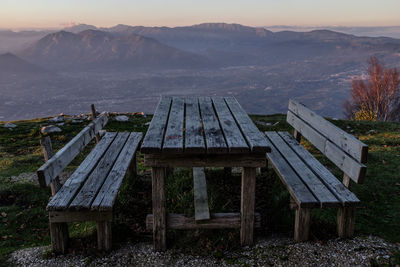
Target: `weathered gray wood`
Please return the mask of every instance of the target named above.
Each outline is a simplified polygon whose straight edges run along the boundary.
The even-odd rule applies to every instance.
[[[302,180],[299,177],[293,170],[287,162],[279,152],[275,146],[274,147],[271,142],[271,153],[267,153],[267,157],[273,167],[283,183],[287,188],[291,196],[296,202],[299,207],[318,207],[319,203],[318,201],[304,184]]]
[[[352,237],[354,233],[355,221],[355,207],[342,207],[338,209],[337,220],[337,224],[338,236],[342,238],[350,238]]]
[[[266,132],[267,136],[296,173],[320,203],[321,207],[328,207],[337,206],[342,203],[333,195],[322,181],[312,171],[282,138],[277,132]]]
[[[337,179],[334,175],[303,147],[287,132],[277,132],[285,141],[303,160],[321,180],[339,200],[344,206],[354,206],[359,204],[360,200]]]
[[[208,154],[204,155],[200,154],[170,154],[165,155],[161,154],[145,154],[145,166],[154,167],[223,167],[265,167],[266,161],[265,154],[254,154],[256,153],[248,154],[245,153],[241,154]]]
[[[287,120],[289,124],[295,128],[308,140],[319,150],[336,165],[348,175],[353,180],[358,183],[362,183],[365,176],[366,168],[364,164],[360,163],[350,156],[340,148],[333,143],[313,128],[307,123],[298,117],[290,111],[288,111],[287,116]]]
[[[63,253],[63,254],[67,252],[68,241],[69,241],[68,227],[67,223],[63,222],[59,223],[49,223],[50,233],[51,238],[52,250],[56,253]]]
[[[300,143],[302,135],[295,129],[294,128],[293,135],[296,141]]]
[[[91,206],[91,210],[102,210],[100,211],[112,210],[116,198],[120,187],[127,171],[133,159],[139,144],[142,138],[142,133],[136,132],[132,132],[129,137],[110,172],[96,197]]]
[[[112,212],[110,211],[105,212],[93,211],[50,211],[49,214],[49,221],[54,223],[61,222],[71,222],[92,221],[112,221]]]
[[[101,250],[109,251],[111,249],[112,245],[112,233],[111,226],[112,228],[112,223],[108,221],[98,221],[97,224],[97,235],[98,249]]]
[[[228,152],[228,148],[219,123],[212,105],[211,98],[207,97],[199,97],[199,104],[204,131],[207,150],[208,153],[224,153]]]
[[[350,182],[351,178],[346,174],[344,174],[343,179],[343,185],[347,187],[348,188],[350,188]]]
[[[92,139],[99,130],[106,124],[108,120],[106,114],[102,113],[98,118],[87,126],[66,145],[61,149],[50,159],[38,169],[37,173],[39,180],[40,186],[48,186],[53,179],[58,176],[65,167],[77,156]]]
[[[194,195],[194,200],[195,216],[195,220],[197,221],[206,220],[210,219],[210,215],[208,203],[208,197],[207,190],[206,179],[204,171],[204,168],[199,167],[195,167],[194,169],[193,167],[193,173]]]
[[[184,146],[183,148],[183,143],[184,111],[184,98],[177,98],[173,97],[172,103],[165,135],[162,150],[163,153],[178,153],[183,152]]]
[[[47,210],[51,211],[58,210],[66,210],[73,199],[89,175],[95,167],[113,141],[117,134],[118,133],[112,132],[107,132],[101,140],[89,154],[71,176],[64,184],[57,194],[50,201],[47,206]]]
[[[45,162],[46,162],[54,155],[52,147],[51,140],[50,136],[46,136],[41,138],[40,141],[41,146],[44,157]],[[54,196],[62,186],[59,180],[59,177],[57,176],[52,180],[50,184],[52,196]]]
[[[141,153],[160,153],[162,149],[163,141],[169,114],[172,100],[170,97],[162,97],[159,103],[155,112],[148,130],[144,138],[141,148]]]
[[[298,207],[296,210],[295,215],[295,222],[294,237],[295,241],[300,242],[307,241],[309,237],[309,233],[311,218],[311,209],[307,208],[302,208]]]
[[[218,119],[222,129],[230,153],[245,153],[250,151],[250,149],[237,124],[230,111],[223,98],[219,97],[213,97],[212,100],[216,113]]]
[[[349,134],[334,125],[306,107],[302,104],[293,100],[289,100],[289,110],[305,121],[328,139],[333,143],[339,147],[344,151],[355,159],[362,163],[366,163],[367,161],[368,146],[360,141],[352,135]]]
[[[256,168],[243,167],[242,170],[241,196],[241,217],[240,240],[242,246],[248,246],[253,244],[254,215],[255,197],[256,175]]]
[[[231,112],[243,134],[252,152],[263,152],[265,153],[270,151],[270,149],[267,145],[266,137],[261,133],[237,101],[234,97],[225,97],[225,100]]]
[[[92,118],[93,122],[95,120],[97,116],[96,117],[96,112],[94,104],[91,104],[91,110]],[[95,134],[96,140],[96,144],[98,144],[98,141],[99,143],[101,137],[100,137],[99,133],[97,133]]]
[[[202,126],[199,107],[198,98],[186,98],[185,101],[186,112],[185,119],[185,153],[205,153],[206,149],[205,145],[204,138],[202,131]]]
[[[152,208],[154,217],[153,220],[153,244],[154,250],[159,251],[166,251],[166,229],[167,225],[166,216],[166,210],[165,203],[166,205],[165,186],[165,169],[158,167],[152,167]]]
[[[82,187],[79,192],[71,203],[69,208],[75,210],[89,209],[105,179],[113,166],[113,165],[122,149],[129,135],[126,131],[121,133],[118,133],[116,137],[105,154],[101,159],[96,167],[89,176]]]
[[[183,214],[168,214],[167,219],[167,228],[177,230],[181,229],[185,230],[198,229],[222,229],[226,228],[237,229],[241,227],[241,217],[240,213],[210,213],[210,220],[200,223],[196,222],[195,218],[191,217],[190,219]],[[261,215],[258,213],[254,213],[254,228],[261,228]],[[146,228],[149,230],[153,229],[153,214],[151,214],[146,216]]]

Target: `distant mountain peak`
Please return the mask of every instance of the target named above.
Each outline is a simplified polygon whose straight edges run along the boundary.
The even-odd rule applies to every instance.
[[[66,31],[76,33],[81,32],[87,30],[93,30],[98,29],[97,27],[93,25],[83,24],[78,24],[76,25],[64,28],[63,31]]]

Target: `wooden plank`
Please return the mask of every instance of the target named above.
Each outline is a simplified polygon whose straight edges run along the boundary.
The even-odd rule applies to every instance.
[[[341,203],[336,197],[326,186],[312,171],[294,151],[292,150],[293,148],[287,144],[277,132],[267,132],[266,134],[285,159],[289,164],[293,170],[297,173],[300,178],[320,203],[321,207],[330,207],[337,206]]]
[[[205,153],[206,150],[203,133],[199,107],[198,98],[185,98],[185,108],[186,112],[185,119],[185,153]]]
[[[52,248],[53,252],[57,253],[61,253],[63,254],[67,252],[68,241],[69,237],[68,230],[68,226],[66,223],[62,222],[60,223],[49,223],[50,232]]]
[[[341,238],[350,238],[352,237],[354,233],[355,223],[355,214],[356,208],[354,207],[342,207],[338,209],[337,218],[337,226],[338,236]]]
[[[101,187],[113,166],[127,139],[130,133],[126,132],[121,132],[123,133],[118,133],[112,144],[110,146],[95,168],[86,180],[82,187],[71,203],[68,209],[77,210],[88,210],[93,202]]]
[[[368,146],[360,141],[352,135],[349,134],[344,131],[323,118],[302,104],[293,100],[289,100],[289,110],[305,121],[311,126],[344,151],[358,161],[362,163],[367,163]]]
[[[96,118],[96,112],[94,104],[91,104],[91,108],[92,120],[94,121]],[[99,133],[96,133],[95,138],[96,136],[96,144],[98,144],[101,138],[100,137]]]
[[[93,221],[109,221],[111,222],[113,218],[112,216],[113,216],[111,211],[104,212],[92,211],[50,211],[49,214],[49,221],[54,223],[61,222],[72,222]]]
[[[147,132],[144,138],[141,148],[141,153],[160,153],[162,149],[162,144],[164,139],[164,135],[167,123],[171,105],[172,99],[169,97],[162,97],[158,105],[151,122]]]
[[[165,175],[166,171],[165,168],[153,167],[152,170],[152,210],[154,215],[153,222],[153,244],[154,250],[159,251],[166,251],[166,230],[167,226],[166,215],[166,207],[165,184]]]
[[[53,179],[58,176],[65,167],[77,156],[92,139],[99,130],[106,124],[108,120],[106,114],[102,113],[98,118],[87,126],[77,135],[61,149],[48,161],[44,164],[38,169],[37,173],[39,180],[40,186],[48,186]]]
[[[215,113],[212,105],[211,98],[207,97],[199,97],[199,104],[204,131],[207,150],[208,153],[228,153],[228,148],[219,123]]]
[[[253,244],[254,217],[255,196],[256,178],[256,168],[243,167],[242,170],[241,196],[241,223],[240,238],[242,246],[248,246]]]
[[[100,190],[92,204],[91,207],[92,210],[99,210],[101,211],[112,210],[114,203],[118,193],[120,187],[130,165],[133,159],[140,142],[142,138],[142,133],[136,132],[131,132],[129,137],[117,159]]]
[[[208,198],[206,180],[204,169],[205,168],[198,167],[194,167],[193,170],[194,195],[195,220],[197,221],[206,220],[210,219],[210,215],[208,203]]]
[[[97,164],[102,157],[113,141],[117,134],[118,133],[112,132],[107,132],[105,135],[70,177],[64,184],[57,194],[53,196],[51,200],[48,204],[46,209],[50,211],[59,210],[63,210],[67,209],[69,205],[85,181]]]
[[[252,154],[189,154],[173,154],[169,155],[157,154],[145,154],[145,166],[154,167],[190,167],[188,168],[197,167],[266,167],[266,158],[264,153],[260,154],[250,153]]]
[[[303,147],[287,132],[278,132],[279,134],[303,160],[321,180],[331,191],[340,201],[344,206],[354,206],[359,205],[360,201],[356,196],[356,195],[346,188],[346,186],[339,181],[328,169],[324,166],[311,154]]]
[[[308,140],[319,150],[337,166],[348,175],[354,181],[358,183],[362,183],[365,176],[366,168],[364,164],[360,163],[345,152],[317,131],[304,121],[298,117],[290,111],[288,111],[287,118],[288,123],[298,130],[304,137]]]
[[[311,210],[308,208],[303,208],[299,207],[296,209],[295,216],[295,222],[294,237],[295,241],[300,242],[307,241],[309,237],[309,232],[311,220]]]
[[[240,213],[210,213],[210,220],[200,223],[196,222],[195,217],[187,217],[183,214],[168,214],[167,219],[167,227],[170,229],[181,230],[204,229],[222,229],[226,228],[237,229],[241,227],[241,218]],[[258,213],[254,213],[254,228],[261,228],[261,215]],[[149,214],[146,218],[146,228],[149,230],[153,229],[153,214]]]
[[[163,153],[178,153],[183,152],[183,138],[184,130],[183,132],[184,122],[184,98],[177,98],[173,97],[172,103],[165,135],[162,150]]]
[[[216,115],[221,126],[230,153],[245,153],[251,151],[237,124],[230,111],[223,98],[219,97],[213,97],[212,100],[216,113]]]
[[[51,140],[50,136],[45,136],[40,139],[40,142],[42,150],[44,157],[45,162],[46,162],[54,155],[52,147]],[[59,180],[59,177],[58,176],[54,178],[50,184],[52,196],[53,196],[58,192],[62,185],[61,184]]]
[[[109,251],[111,249],[112,245],[112,222],[106,221],[98,221],[97,224],[97,235],[98,249],[101,250]]]
[[[267,141],[265,135],[261,133],[238,102],[234,97],[225,97],[225,100],[231,112],[248,143],[250,148],[252,152],[263,152],[265,153],[270,151],[270,149],[267,145]]]
[[[318,201],[304,184],[303,182],[293,170],[284,158],[270,140],[267,140],[270,142],[271,152],[267,153],[267,157],[273,167],[283,183],[287,188],[289,192],[292,197],[296,202],[299,207],[318,207],[319,203]]]

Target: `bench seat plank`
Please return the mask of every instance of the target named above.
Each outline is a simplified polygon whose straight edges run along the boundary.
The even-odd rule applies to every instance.
[[[186,127],[185,136],[185,152],[192,153],[205,153],[206,151],[202,129],[200,113],[198,99],[192,97],[190,98],[186,98],[185,102],[186,108],[185,129]]]
[[[277,132],[266,132],[266,135],[271,141],[289,164],[294,171],[298,174],[300,178],[309,189],[319,202],[321,207],[329,207],[338,206],[342,203],[330,191],[320,179],[321,178],[317,177],[303,161],[281,137]]]
[[[248,145],[241,132],[230,111],[223,98],[221,97],[213,97],[212,99],[215,110],[228,146],[229,152],[232,153],[242,153],[249,152],[250,150]]]
[[[298,175],[294,171],[280,153],[278,149],[272,143],[268,138],[269,146],[271,148],[271,152],[266,154],[271,164],[276,171],[281,180],[287,188],[289,192],[292,197],[296,202],[299,207],[306,208],[318,207],[320,205],[319,202],[305,185]]]
[[[176,153],[183,152],[183,138],[184,116],[184,98],[177,98],[173,97],[169,118],[166,128],[162,150],[163,153]]]
[[[199,104],[204,131],[207,150],[207,153],[228,153],[228,148],[219,123],[218,124],[218,119],[215,115],[211,100],[211,98],[207,97],[199,97]]]
[[[109,148],[96,167],[87,179],[81,189],[72,202],[69,207],[69,209],[78,210],[89,209],[104,181],[114,164],[126,141],[129,135],[130,134],[126,132],[118,133],[118,134],[114,141]]]
[[[249,145],[252,152],[261,152],[265,153],[270,151],[268,147],[265,135],[260,131],[258,129],[234,97],[226,97],[224,98],[230,109],[241,130]]]
[[[117,159],[113,167],[92,204],[91,210],[98,210],[103,211],[112,210],[112,209],[120,187],[131,162],[134,158],[137,149],[142,138],[142,133],[132,132]]]
[[[321,180],[331,191],[340,201],[344,206],[354,206],[359,205],[360,201],[353,192],[352,192],[341,182],[324,166],[320,162],[295,140],[295,138],[287,132],[277,132],[288,144],[303,160],[312,170],[317,175],[321,178]]]
[[[90,174],[111,144],[118,133],[114,132],[107,132],[100,141],[89,154],[56,194],[51,200],[48,204],[46,209],[49,211],[59,211],[66,210],[81,187],[86,179]]]

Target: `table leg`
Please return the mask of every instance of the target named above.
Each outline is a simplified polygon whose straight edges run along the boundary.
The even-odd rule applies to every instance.
[[[166,251],[166,211],[165,204],[166,206],[165,187],[165,175],[166,171],[165,168],[153,167],[152,170],[152,201],[153,223],[153,242],[154,250],[159,251]]]
[[[256,173],[256,168],[247,167],[243,167],[242,170],[241,198],[241,226],[240,235],[241,245],[244,246],[252,245],[253,243],[254,214],[255,198]]]

